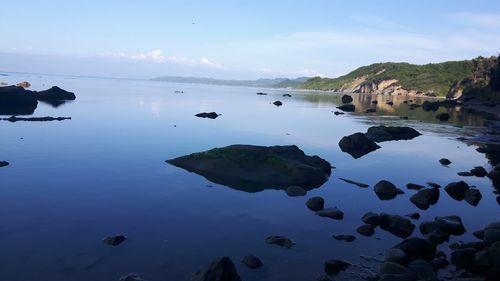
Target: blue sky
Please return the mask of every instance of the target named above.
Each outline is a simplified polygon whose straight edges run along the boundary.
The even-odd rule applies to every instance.
[[[58,74],[145,78],[162,75],[203,76],[223,78],[250,79],[262,77],[335,76],[344,74],[360,66],[383,61],[404,61],[420,64],[450,60],[469,59],[480,55],[487,56],[500,54],[500,1],[467,1],[457,0],[425,1],[341,1],[329,0],[287,1],[207,1],[182,0],[160,1],[135,0],[109,1],[16,1],[2,1],[2,15],[0,19],[0,71],[36,72]]]

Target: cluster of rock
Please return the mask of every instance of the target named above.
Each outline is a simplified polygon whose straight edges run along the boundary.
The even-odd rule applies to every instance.
[[[399,140],[410,140],[421,135],[422,134],[412,128],[408,127],[375,126],[369,128],[366,133],[355,133],[351,135],[343,137],[339,142],[339,146],[343,152],[350,154],[355,159],[359,158],[367,154],[380,148],[377,142],[381,142]]]
[[[445,187],[445,191],[447,192],[450,197],[458,201],[464,200],[468,203],[473,206],[477,206],[482,198],[482,195],[479,189],[470,187],[468,184],[463,181],[453,182],[449,184]]]
[[[363,225],[359,226],[356,230],[358,233],[364,236],[372,236],[375,232],[376,227],[380,227],[381,229],[401,238],[408,238],[413,232],[416,226],[407,218],[399,215],[395,215],[384,213],[378,214],[371,212],[369,212],[362,216]]]
[[[19,86],[6,86],[4,87],[0,87],[0,114],[5,115],[28,115],[33,114],[37,107],[38,101],[53,102],[57,102],[71,100],[75,100],[76,98],[75,94],[64,90],[56,86],[44,91],[31,91]]]

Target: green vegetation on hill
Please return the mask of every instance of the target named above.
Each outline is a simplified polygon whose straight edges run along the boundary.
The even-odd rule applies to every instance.
[[[452,85],[472,75],[473,71],[473,61],[456,61],[433,64],[417,65],[406,63],[378,63],[361,67],[353,71],[346,75],[333,79],[316,77],[309,80],[299,87],[303,89],[328,90],[338,90],[352,83],[357,79],[363,80],[363,84],[376,83],[386,80],[397,80],[404,90],[415,90],[423,92],[433,92],[440,96],[445,96]]]

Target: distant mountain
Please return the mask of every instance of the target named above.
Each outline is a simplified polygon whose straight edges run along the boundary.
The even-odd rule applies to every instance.
[[[477,89],[481,87],[483,93],[492,79],[495,84],[495,78],[490,79],[490,75],[498,63],[497,57],[484,58],[479,57],[472,60],[454,61],[433,64],[419,65],[404,63],[378,63],[361,67],[343,76],[336,78],[323,78],[317,77],[310,79],[298,87],[304,89],[324,90],[340,92],[367,93],[399,95],[406,95],[445,96],[451,98],[456,98],[466,94],[474,95],[478,93]]]
[[[154,81],[169,82],[179,83],[202,84],[218,85],[239,86],[259,87],[280,88],[295,88],[301,85],[306,81],[310,79],[310,77],[300,77],[295,79],[283,78],[266,79],[248,80],[235,80],[217,79],[211,78],[189,77],[167,76],[157,77],[150,80]]]

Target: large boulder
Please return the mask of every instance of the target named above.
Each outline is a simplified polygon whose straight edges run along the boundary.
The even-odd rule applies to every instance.
[[[373,140],[369,139],[365,134],[361,133],[355,133],[349,136],[345,136],[339,141],[339,146],[343,152],[350,154],[355,159],[359,158],[367,154],[380,148],[380,146],[376,144]]]
[[[28,115],[33,114],[37,107],[38,103],[36,98],[30,90],[26,90],[22,87],[14,86],[7,86],[3,87],[0,87],[0,115]]]
[[[365,135],[370,139],[376,142],[392,141],[397,140],[410,140],[421,135],[422,134],[414,129],[409,127],[377,126],[370,127]]]
[[[237,272],[235,267],[233,263],[229,257],[220,257],[213,260],[211,264],[203,271],[197,272],[190,281],[241,281],[241,278]]]
[[[343,104],[348,104],[352,103],[353,99],[351,96],[347,95],[343,95],[341,98]]]
[[[449,184],[445,187],[445,191],[454,199],[460,201],[464,199],[466,191],[471,187],[466,183],[463,181],[459,181],[461,182],[453,182]]]
[[[62,89],[56,86],[54,86],[49,89],[42,91],[38,91],[33,92],[33,95],[39,100],[43,100],[47,101],[54,100],[75,100],[77,96],[73,93]]]
[[[331,164],[318,156],[308,156],[296,146],[273,146],[269,147],[248,145],[232,145],[225,147],[212,149],[204,152],[196,153],[165,161],[173,165],[201,175],[213,182],[231,187],[240,190],[250,192],[256,192],[268,189],[284,189],[293,185],[300,186],[306,190],[319,187],[327,180],[331,173]]]
[[[423,259],[429,261],[435,257],[436,253],[436,246],[428,241],[424,239],[416,237],[412,237],[403,241],[394,247],[394,248],[402,250],[406,255],[409,261],[411,261],[419,259]]]
[[[314,212],[319,211],[324,209],[324,204],[325,202],[323,198],[318,196],[316,196],[307,200],[306,203],[307,208]]]
[[[410,201],[419,208],[423,210],[424,210],[428,209],[431,205],[435,205],[438,202],[440,194],[439,188],[425,188],[418,191],[414,195],[410,197]]]

